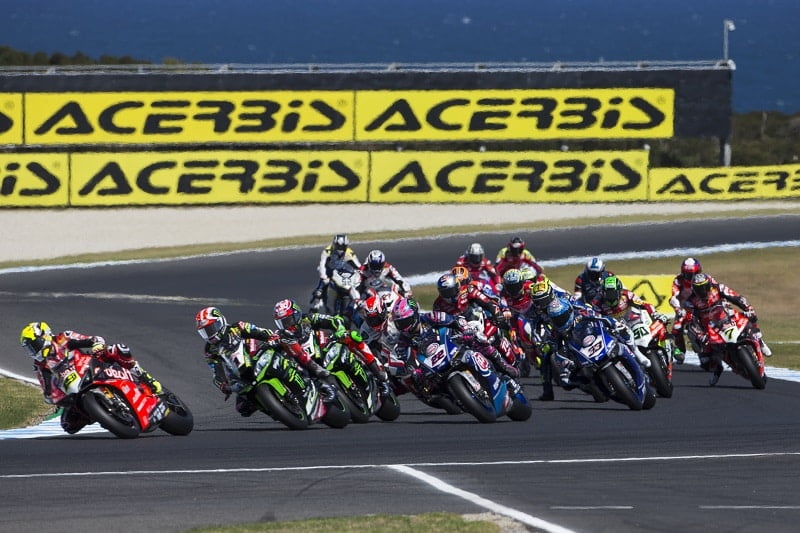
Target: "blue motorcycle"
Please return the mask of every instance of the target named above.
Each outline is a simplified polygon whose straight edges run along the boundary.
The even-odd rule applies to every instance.
[[[530,418],[532,410],[519,384],[497,374],[492,364],[480,353],[469,348],[465,338],[445,327],[436,329],[435,337],[424,343],[424,349],[417,353],[416,358],[422,373],[421,391],[423,395],[439,395],[450,398],[464,411],[469,413],[482,423],[492,423],[504,414],[514,421],[523,421]]]
[[[565,343],[571,359],[576,362],[577,366],[573,377],[583,390],[590,389],[595,396],[599,392],[607,398],[626,405],[632,410],[650,409],[655,405],[656,399],[655,392],[650,386],[647,376],[628,347],[617,339],[603,320],[578,320],[569,338]]]

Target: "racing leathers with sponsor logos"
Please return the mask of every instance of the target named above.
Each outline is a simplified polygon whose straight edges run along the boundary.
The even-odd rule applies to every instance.
[[[45,403],[54,404],[62,408],[60,424],[66,433],[75,434],[92,421],[78,407],[71,405],[61,386],[61,378],[53,371],[63,360],[70,357],[70,351],[79,350],[88,353],[89,351],[99,360],[108,363],[116,363],[135,374],[144,382],[149,385],[155,394],[159,394],[162,389],[161,384],[145,371],[133,357],[129,348],[123,344],[107,344],[103,337],[88,335],[69,330],[54,334],[47,322],[32,322],[23,328],[20,338],[21,344],[33,361],[35,374],[42,390]]]
[[[587,262],[583,271],[577,276],[574,284],[573,297],[576,301],[590,302],[596,298],[603,288],[603,280],[608,276],[614,273],[607,270],[605,263],[600,257],[592,257]]]
[[[361,284],[358,290],[360,294],[365,295],[370,288],[378,288],[386,282],[396,285],[400,294],[408,298],[413,297],[411,285],[405,280],[397,269],[390,262],[386,260],[385,254],[380,250],[375,249],[369,252],[365,263],[361,265],[360,269],[361,277]]]
[[[519,237],[513,237],[505,247],[499,250],[495,260],[495,267],[498,275],[503,276],[509,269],[528,270],[532,271],[534,275],[542,274],[543,270],[531,252],[526,249],[524,241]]]
[[[320,309],[324,304],[327,298],[327,291],[333,270],[333,266],[337,261],[347,263],[355,270],[360,270],[361,264],[356,254],[350,246],[350,242],[347,234],[338,234],[333,237],[332,243],[323,249],[320,256],[320,260],[317,268],[319,279],[318,284],[312,293],[311,305],[313,309]]]
[[[485,257],[484,249],[480,243],[472,243],[468,248],[463,255],[459,256],[456,261],[454,267],[462,266],[466,268],[473,280],[487,282],[493,293],[497,294],[501,287],[502,279],[498,273],[492,261]]]

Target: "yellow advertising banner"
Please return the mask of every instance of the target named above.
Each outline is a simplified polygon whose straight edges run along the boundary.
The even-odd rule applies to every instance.
[[[23,96],[19,93],[0,93],[0,145],[19,145],[23,144]]]
[[[368,153],[349,151],[288,151],[276,152],[254,151],[208,151],[202,152],[77,153],[72,155],[70,202],[73,206],[172,205],[257,203],[272,204],[318,202],[365,202],[367,198]]]
[[[356,97],[356,141],[437,141],[470,140],[490,141],[511,140],[670,138],[674,133],[675,111],[674,107],[675,89],[657,88],[586,89],[561,89],[358,91]]]
[[[352,91],[274,91],[252,92],[197,92],[44,93],[25,93],[25,144],[52,145],[118,144],[233,143],[318,142],[334,142],[351,141],[353,137],[352,124],[354,96]]]
[[[748,167],[684,168],[650,168],[650,201],[698,201],[800,198],[800,164]]]
[[[625,288],[630,290],[649,303],[655,306],[656,310],[667,315],[674,315],[674,310],[669,304],[669,299],[671,296],[671,289],[674,275],[652,274],[654,275],[621,275],[617,276],[622,282]]]
[[[0,154],[0,167],[3,171],[0,177],[0,207],[66,207],[68,203],[69,165],[69,156],[65,154]]]
[[[647,194],[648,151],[613,152],[371,152],[369,203],[478,203],[607,202],[646,201]]]

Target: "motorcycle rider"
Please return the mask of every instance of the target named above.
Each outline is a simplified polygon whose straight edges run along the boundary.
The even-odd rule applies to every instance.
[[[438,297],[433,301],[432,310],[446,313],[452,315],[462,315],[469,311],[470,307],[477,306],[487,313],[489,318],[498,328],[509,330],[511,325],[512,312],[503,307],[500,302],[489,297],[479,289],[477,285],[470,282],[465,285],[458,282],[455,275],[451,273],[441,275],[437,282]],[[491,345],[500,353],[503,363],[498,369],[505,372],[514,377],[518,377],[518,370],[512,366],[515,359],[514,346],[503,336],[498,334],[489,339]]]
[[[481,280],[489,283],[492,290],[495,294],[499,291],[502,280],[492,262],[485,257],[484,247],[478,242],[470,244],[464,254],[458,257],[454,266],[462,266],[467,268],[473,280]]]
[[[359,289],[359,293],[364,294],[368,288],[372,286],[371,282],[376,282],[378,285],[385,280],[393,283],[398,286],[399,291],[402,296],[408,297],[412,297],[412,289],[409,283],[404,279],[396,268],[386,260],[385,254],[381,250],[375,249],[368,253],[365,263],[361,265],[360,269],[362,281]]]
[[[197,333],[205,340],[204,357],[212,373],[213,384],[222,392],[227,400],[232,393],[236,394],[235,410],[243,417],[248,417],[258,410],[258,405],[241,393],[246,385],[245,377],[238,375],[238,371],[230,368],[227,362],[227,356],[237,349],[240,343],[247,339],[254,339],[276,346],[276,336],[272,331],[249,322],[241,321],[230,324],[218,307],[211,306],[201,309],[195,316]],[[313,372],[314,368],[308,368]]]
[[[507,246],[498,251],[495,261],[495,267],[498,275],[503,276],[509,269],[530,270],[537,275],[542,274],[543,270],[537,262],[533,254],[525,248],[525,243],[521,237],[515,236],[508,242]]]
[[[332,243],[323,249],[320,256],[320,261],[317,268],[319,277],[319,281],[317,286],[312,293],[311,305],[312,309],[318,309],[322,307],[327,298],[327,292],[335,261],[343,261],[351,265],[354,270],[360,270],[361,264],[356,254],[350,246],[350,242],[347,234],[336,234],[333,238]]]
[[[583,271],[577,277],[574,284],[573,297],[576,301],[590,302],[597,297],[603,286],[603,280],[614,273],[606,269],[605,261],[598,257],[592,257],[587,262]]]
[[[47,322],[31,322],[22,329],[19,342],[33,360],[34,372],[42,390],[45,402],[62,407],[60,424],[63,430],[69,434],[74,434],[92,422],[78,407],[72,405],[60,387],[60,378],[52,371],[61,361],[70,356],[70,352],[74,350],[89,351],[100,360],[107,363],[117,363],[130,370],[152,389],[154,394],[160,394],[163,390],[162,385],[143,369],[133,357],[130,349],[125,344],[114,344],[108,345],[103,337],[86,335],[68,329],[54,335]]]
[[[680,272],[673,280],[671,290],[671,295],[669,302],[675,312],[675,316],[671,333],[674,339],[675,345],[673,356],[680,365],[685,359],[686,347],[684,333],[684,325],[687,319],[687,311],[684,307],[685,303],[692,294],[692,283],[694,275],[702,272],[702,267],[699,261],[693,257],[688,257],[682,262]],[[712,277],[712,282],[716,282]]]
[[[401,298],[392,310],[389,330],[391,334],[389,343],[395,365],[403,364],[404,368],[398,372],[398,379],[410,378],[418,384],[422,374],[417,365],[414,353],[424,350],[424,346],[434,338],[439,327],[447,327],[465,335],[464,341],[469,343],[471,348],[477,351],[492,362],[498,372],[506,375],[516,388],[520,386],[512,379],[518,377],[518,371],[506,362],[480,331],[475,331],[464,318],[439,311],[420,313],[417,304]]]
[[[390,386],[387,373],[381,362],[375,356],[358,331],[347,329],[343,317],[319,313],[305,314],[294,300],[284,299],[275,304],[273,315],[277,328],[276,333],[285,350],[290,353],[303,365],[313,369],[319,377],[323,376],[317,369],[324,370],[324,377],[330,375],[328,371],[317,364],[313,359],[313,354],[309,354],[304,351],[302,345],[315,333],[322,330],[331,331],[335,340],[342,342],[358,357],[362,360],[377,380],[382,390],[382,394],[388,394]]]
[[[766,356],[769,349],[764,342],[760,331],[756,324],[757,316],[753,307],[749,303],[745,297],[724,284],[717,282],[709,275],[702,272],[694,275],[692,283],[693,293],[683,305],[692,313],[692,321],[690,325],[701,347],[706,336],[706,328],[713,308],[719,305],[725,300],[739,307],[750,322],[750,326],[753,330],[753,335],[761,345],[762,352]],[[716,385],[724,369],[721,361],[700,352],[699,356],[701,367],[705,370],[712,371],[712,375],[708,382],[712,386]]]
[[[585,320],[601,322],[612,331],[616,338],[632,351],[637,361],[643,368],[648,368],[651,364],[649,360],[640,353],[633,343],[633,336],[629,328],[623,323],[610,316],[602,315],[598,313],[590,307],[580,302],[573,302],[566,298],[554,298],[547,307],[548,315],[557,333],[556,338],[559,348],[558,352],[562,359],[560,360],[562,385],[570,386],[572,381],[572,373],[577,366],[570,353],[565,347],[573,333],[577,324]]]

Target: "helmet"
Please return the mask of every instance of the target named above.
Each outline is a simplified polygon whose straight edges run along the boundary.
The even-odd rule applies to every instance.
[[[286,330],[293,331],[298,325],[302,318],[302,311],[298,304],[293,300],[289,299],[284,299],[275,304],[273,317],[278,328],[282,330]]]
[[[213,344],[219,343],[227,327],[227,320],[218,308],[214,307],[206,307],[198,312],[196,316],[196,325],[198,333],[204,340]]]
[[[598,281],[601,279],[601,275],[605,272],[605,264],[603,260],[598,257],[594,257],[587,261],[585,269],[587,275],[590,279],[594,281]]]
[[[466,285],[470,281],[471,277],[469,271],[466,267],[458,265],[452,268],[451,273],[455,276],[456,280],[461,286]]]
[[[509,242],[507,246],[507,250],[509,254],[516,256],[520,256],[525,248],[525,244],[523,240],[519,237],[513,237]]]
[[[49,325],[45,322],[32,322],[25,326],[21,331],[20,342],[22,346],[26,351],[28,355],[38,362],[42,362],[48,356],[52,346],[52,341],[53,335]]]
[[[419,313],[417,307],[404,298],[398,299],[398,301],[392,311],[392,317],[396,326],[400,331],[409,332],[419,324]]]
[[[370,271],[377,274],[381,272],[385,265],[385,257],[384,253],[380,250],[375,249],[369,252],[367,259],[367,266]]]
[[[362,311],[365,321],[369,327],[375,330],[379,330],[385,321],[387,313],[382,299],[380,295],[374,291],[371,295],[362,302]]]
[[[481,244],[477,243],[472,243],[466,251],[465,254],[465,258],[467,263],[472,266],[479,266],[482,262],[484,258],[484,250]]]
[[[605,277],[603,291],[603,302],[608,305],[613,306],[617,305],[620,299],[623,286],[620,280],[615,275]]]
[[[508,269],[503,275],[503,290],[508,294],[515,297],[521,294],[523,283],[523,276],[521,271],[517,269]]]
[[[349,240],[346,234],[338,234],[334,236],[332,243],[333,250],[338,251],[344,253],[349,246]]]
[[[535,281],[531,287],[530,292],[533,305],[541,310],[545,310],[549,304],[554,298],[554,292],[549,280],[547,277],[543,276]]]
[[[699,297],[703,298],[707,296],[711,287],[711,278],[706,274],[702,273],[698,273],[693,276],[692,280],[692,284],[693,292]]]
[[[694,275],[702,272],[702,267],[698,260],[692,257],[689,257],[682,262],[681,269],[681,273],[685,279],[689,280],[693,278]]]
[[[566,332],[574,325],[574,315],[572,307],[568,301],[562,298],[556,298],[550,302],[547,308],[548,315],[552,322],[559,332]]]
[[[461,289],[461,285],[452,273],[447,273],[440,277],[437,282],[437,288],[439,295],[443,298],[451,300],[457,297]]]

